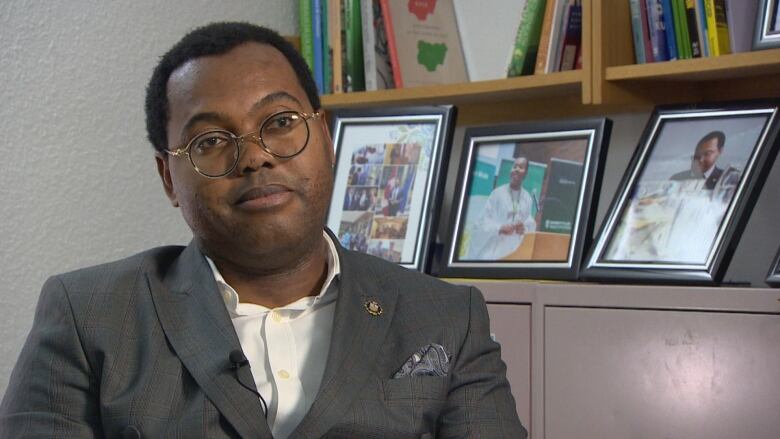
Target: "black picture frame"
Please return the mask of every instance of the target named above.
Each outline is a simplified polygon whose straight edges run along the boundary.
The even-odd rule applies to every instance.
[[[619,281],[676,284],[715,284],[721,281],[731,257],[777,151],[778,117],[778,100],[702,105],[657,107],[648,122],[615,197],[603,222],[583,272],[584,280]]]
[[[571,280],[577,279],[583,254],[591,239],[602,172],[611,130],[611,120],[604,118],[594,118],[499,125],[468,128],[465,132],[463,151],[454,185],[456,189],[450,215],[450,223],[441,255],[437,257],[435,275],[447,277],[552,279]],[[526,174],[515,183],[514,170],[516,164],[525,161]],[[501,228],[508,223],[523,223],[523,229],[508,233]],[[513,189],[513,183],[522,186]]]
[[[780,47],[780,11],[778,7],[778,0],[758,0],[760,1],[756,18],[756,22],[753,42],[752,46],[753,50],[760,50]]]
[[[438,208],[442,195],[442,170],[446,169],[456,114],[456,106],[412,106],[351,109],[336,109],[328,113],[336,156],[334,190],[327,218],[327,224],[345,247],[378,256],[414,270],[428,271],[433,239],[432,230],[438,219]]]
[[[776,255],[773,263],[767,275],[766,282],[771,286],[776,287],[780,287],[780,248]]]

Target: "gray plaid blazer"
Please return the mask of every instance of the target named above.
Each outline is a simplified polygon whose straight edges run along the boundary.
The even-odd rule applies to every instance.
[[[239,375],[229,360],[230,352],[241,347],[210,270],[196,244],[185,247],[160,247],[120,261],[52,277],[44,284],[31,331],[13,372],[0,409],[0,438],[51,438],[136,437],[159,438],[272,438],[250,374]],[[375,258],[339,248],[342,271],[335,284],[339,289],[331,344],[322,383],[314,403],[290,438],[525,438],[526,432],[518,420],[498,345],[490,339],[487,309],[478,289],[458,287]],[[447,376],[412,376],[392,378],[411,355],[430,343],[442,345],[452,357]],[[364,307],[372,299],[381,305],[383,313],[374,317]]]

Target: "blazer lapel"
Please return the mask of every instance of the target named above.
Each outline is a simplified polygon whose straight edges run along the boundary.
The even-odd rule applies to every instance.
[[[254,382],[250,380],[240,383],[229,359],[230,352],[241,347],[229,316],[208,265],[193,241],[181,254],[166,273],[158,275],[151,273],[147,274],[156,310],[164,332],[179,358],[209,399],[242,437],[272,438],[255,390]]]
[[[308,412],[290,438],[320,438],[341,419],[370,377],[374,374],[377,357],[391,323],[398,293],[393,285],[385,281],[383,273],[376,272],[337,245],[341,266],[341,273],[338,279],[339,289],[330,348],[321,386],[316,398]],[[365,308],[370,301],[381,307],[381,314],[375,315],[377,310],[373,307],[374,315]],[[331,234],[334,243],[340,242]]]

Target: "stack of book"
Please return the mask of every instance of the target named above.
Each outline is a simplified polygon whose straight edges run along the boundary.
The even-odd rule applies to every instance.
[[[757,18],[758,0],[628,0],[630,6],[635,57],[638,64],[654,62],[717,56],[732,53],[750,51]]]
[[[496,0],[486,3],[469,0],[299,0],[301,51],[312,70],[320,93],[324,94],[476,81],[576,69],[581,66],[582,0]]]

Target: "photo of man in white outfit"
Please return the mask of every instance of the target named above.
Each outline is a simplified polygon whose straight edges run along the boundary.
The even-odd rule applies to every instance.
[[[536,223],[533,217],[534,203],[531,195],[522,185],[528,171],[528,160],[524,157],[517,157],[512,168],[509,183],[495,188],[488,197],[485,207],[480,219],[475,223],[470,244],[470,258],[481,260],[499,260],[511,254],[520,246],[526,233],[536,231]]]

